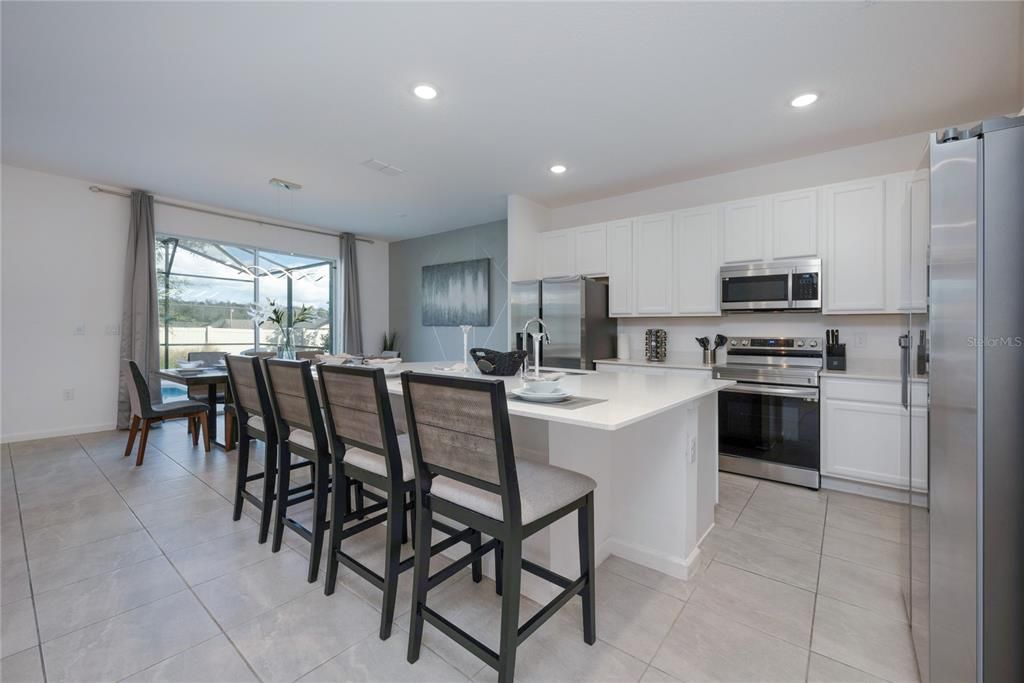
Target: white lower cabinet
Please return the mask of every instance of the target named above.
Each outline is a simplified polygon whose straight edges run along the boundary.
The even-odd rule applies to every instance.
[[[925,393],[923,383],[912,386],[915,403],[911,409],[909,423],[906,410],[900,402],[900,381],[854,380],[826,378],[823,383],[823,397],[821,461],[821,474],[868,483],[904,488],[910,483],[915,490],[924,491],[927,487],[927,411],[922,398]]]

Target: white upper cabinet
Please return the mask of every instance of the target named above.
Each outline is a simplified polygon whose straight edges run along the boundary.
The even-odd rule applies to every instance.
[[[889,308],[903,312],[924,312],[927,307],[927,265],[930,230],[929,182],[927,172],[916,172],[890,177],[887,187],[888,208],[887,215],[889,234],[889,262],[888,273],[891,279]]]
[[[885,188],[884,179],[871,179],[827,187],[822,190],[824,230],[826,244],[825,275],[825,313],[857,313],[886,312],[886,251]]]
[[[609,315],[614,316],[632,315],[634,311],[634,301],[633,222],[629,220],[611,222],[607,226],[607,257],[609,281]]]
[[[818,191],[813,189],[775,195],[770,198],[770,233],[772,242],[771,255],[772,259],[784,259],[808,257],[816,257],[818,253]]]
[[[607,253],[607,237],[605,224],[598,224],[576,228],[575,232],[576,248],[576,273],[585,276],[604,275],[608,274]]]
[[[765,199],[757,198],[755,199],[732,202],[722,205],[722,262],[729,263],[765,260]]]
[[[576,235],[573,229],[542,232],[540,238],[541,278],[570,276],[577,274],[576,265]]]
[[[674,219],[675,281],[675,313],[682,315],[718,315],[720,311],[719,288],[719,257],[718,250],[721,215],[719,208],[713,206],[675,212]]]
[[[637,218],[634,227],[636,299],[636,311],[637,315],[669,314],[673,312],[673,246],[672,214],[658,214]]]

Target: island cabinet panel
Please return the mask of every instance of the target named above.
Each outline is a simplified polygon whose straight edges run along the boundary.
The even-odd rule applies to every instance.
[[[607,236],[606,225],[602,224],[583,226],[575,229],[576,259],[576,272],[583,276],[592,276],[607,275],[608,271],[607,254]]]
[[[825,313],[859,313],[886,312],[886,240],[884,179],[873,179],[827,187],[823,190],[824,220],[827,259],[824,265],[826,285],[825,292]]]
[[[639,217],[634,224],[636,298],[636,314],[641,315],[658,315],[671,314],[673,310],[673,234],[671,213]]]
[[[542,278],[571,276],[577,274],[576,263],[576,235],[573,229],[544,232],[540,236],[540,252],[541,274]]]
[[[771,236],[772,251],[771,258],[776,259],[805,258],[818,256],[818,191],[813,189],[796,192],[774,195],[770,198],[771,206],[771,216],[769,232]]]
[[[633,220],[610,222],[607,227],[607,253],[609,284],[609,316],[626,316],[635,314],[633,244]]]
[[[718,207],[711,206],[676,212],[674,219],[675,277],[675,312],[680,315],[720,315],[719,279],[719,236],[721,220],[721,213]]]
[[[727,263],[749,262],[765,260],[765,201],[759,197],[754,199],[732,202],[722,205],[722,262]]]

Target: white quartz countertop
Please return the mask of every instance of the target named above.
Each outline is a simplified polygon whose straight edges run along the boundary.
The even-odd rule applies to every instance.
[[[609,431],[617,430],[714,393],[735,383],[730,381],[667,375],[648,375],[621,373],[589,373],[567,375],[560,380],[560,384],[575,396],[604,400],[602,402],[575,408],[571,408],[514,400],[508,401],[509,415],[525,417]],[[437,363],[402,363],[399,369],[451,376],[489,378],[474,371],[470,374],[437,372],[433,368],[439,365],[450,366],[451,362]],[[400,377],[389,377],[388,386],[390,393],[400,395],[402,391]],[[521,379],[517,376],[503,378],[507,390],[521,386]]]
[[[610,358],[597,360],[596,363],[644,367],[701,370],[710,370],[713,366],[704,364],[702,358],[702,352],[686,352],[668,355],[665,362],[651,362],[642,357],[627,359]],[[724,349],[719,349],[717,365],[724,364],[726,354]]]
[[[872,359],[847,356],[847,371],[823,369],[821,374],[822,378],[842,378],[893,381],[901,381],[900,361],[896,359]],[[912,381],[926,383],[928,377],[912,376]]]

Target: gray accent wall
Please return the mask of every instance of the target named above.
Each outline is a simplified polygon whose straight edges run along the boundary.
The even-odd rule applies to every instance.
[[[490,258],[490,326],[474,328],[470,336],[470,348],[476,346],[504,350],[508,348],[508,334],[507,221],[503,220],[413,239],[389,243],[389,316],[392,330],[397,331],[402,359],[409,361],[462,361],[462,333],[459,327],[427,327],[422,325],[422,267],[481,258]],[[379,340],[373,348],[380,349]],[[382,329],[376,336],[384,335]]]

